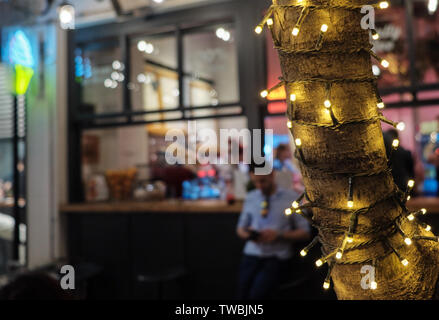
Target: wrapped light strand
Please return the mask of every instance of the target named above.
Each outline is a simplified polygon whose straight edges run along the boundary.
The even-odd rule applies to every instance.
[[[416,216],[416,215],[420,214],[424,215],[428,212],[427,211],[426,209],[422,209],[420,210],[419,210],[415,212],[410,213],[407,215],[407,219],[410,221],[414,221]]]
[[[305,159],[302,148],[302,140],[300,138],[296,138],[295,141],[296,150],[298,151],[300,157],[300,161],[301,160],[303,164],[306,164]]]
[[[266,15],[265,15],[263,19],[260,23],[255,29],[255,33],[260,34],[262,33],[265,23],[266,24],[269,26],[272,26],[274,22],[271,16],[272,16],[273,10],[273,6],[271,6],[268,10]]]
[[[322,47],[322,43],[324,35],[327,31],[328,29],[328,25],[326,24],[322,24],[320,30],[319,38],[318,39],[315,48],[316,50],[320,50]]]
[[[330,115],[334,126],[338,125],[339,123],[337,119],[334,114],[330,97],[331,87],[331,83],[326,83],[325,90],[326,88],[326,99],[324,102],[324,106],[326,109],[326,110]]]
[[[412,240],[411,239],[402,229],[399,223],[397,222],[395,222],[395,224],[397,228],[398,231],[404,239],[404,243],[408,246],[410,246],[412,244]]]
[[[295,93],[291,93],[290,95],[291,111],[291,119],[295,119],[296,117],[295,118],[296,107],[296,103],[297,97]]]
[[[303,249],[300,251],[300,255],[303,257],[305,257],[308,253],[319,241],[319,237],[317,236],[316,236],[309,245],[308,245]]]
[[[377,40],[379,39],[379,35],[375,29],[373,29],[371,30],[372,38],[373,40]]]
[[[409,200],[410,200],[411,196],[410,195],[415,185],[415,181],[411,179],[412,180],[409,180],[407,184],[407,188],[405,192],[403,201],[404,203]]]
[[[390,245],[389,241],[386,241],[387,246],[391,249],[394,254],[396,255],[403,266],[407,266],[409,264],[408,260],[402,257],[397,250]]]
[[[323,288],[326,290],[330,288],[331,281],[330,276],[331,278],[331,273],[334,266],[334,263],[329,263],[328,266],[328,271],[325,279],[323,284]]]
[[[292,35],[296,37],[299,33],[300,32],[300,28],[305,18],[309,12],[309,7],[303,7],[303,8],[297,21],[295,26],[292,31]]]
[[[260,92],[260,96],[263,98],[267,98],[270,93],[276,90],[285,84],[284,83],[282,80],[281,82],[280,82],[271,88],[270,89],[266,89]]]
[[[381,58],[377,55],[371,50],[369,51],[372,56],[378,61],[379,61],[382,67],[387,68],[388,68],[390,64],[389,63],[388,61],[382,58]]]

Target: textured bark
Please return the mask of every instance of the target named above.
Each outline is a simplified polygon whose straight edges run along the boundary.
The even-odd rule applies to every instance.
[[[319,82],[298,83],[293,81],[313,78],[340,79],[371,77],[371,57],[368,51],[354,49],[370,47],[369,31],[361,28],[360,23],[362,15],[359,10],[350,10],[342,8],[320,8],[311,10],[305,19],[296,38],[290,32],[298,20],[302,7],[280,7],[298,4],[297,0],[274,0],[273,17],[274,24],[270,27],[275,44],[279,49],[279,54],[287,96],[293,93],[298,97],[295,103],[295,120],[291,132],[294,137],[302,140],[302,152],[307,164],[300,164],[309,201],[318,203],[324,207],[346,209],[349,175],[354,174],[384,171],[380,174],[354,178],[354,192],[355,210],[380,202],[366,213],[359,214],[356,231],[361,233],[376,230],[392,223],[395,218],[404,214],[403,208],[390,196],[396,189],[390,172],[385,172],[388,163],[379,120],[342,126],[336,130],[328,128],[303,125],[300,121],[332,125],[332,121],[322,104],[326,96],[325,84]],[[415,239],[410,247],[405,245],[401,234],[386,229],[380,234],[355,234],[354,243],[348,246],[340,262],[334,264],[331,276],[335,291],[339,299],[431,299],[434,293],[439,269],[439,248],[437,242]],[[377,108],[376,87],[375,82],[338,82],[331,85],[331,100],[335,117],[341,122],[357,119],[366,119],[380,115]],[[342,232],[334,232],[333,227],[348,230],[351,215],[346,212],[318,209],[313,209],[313,221],[318,226],[324,256],[339,247],[345,236]],[[363,265],[372,264],[368,262],[345,264],[351,261],[362,261],[376,258],[376,280],[379,287],[375,290],[365,290],[359,285],[363,276],[360,271]],[[415,222],[410,222],[405,218],[401,220],[401,228],[409,235],[434,236]],[[302,0],[305,4],[338,6],[368,4],[363,0],[351,1],[341,0]],[[307,53],[296,51],[315,48],[323,22],[330,27],[324,36],[321,50]],[[377,242],[377,237],[385,237],[400,254],[409,261],[409,266],[403,266],[397,256],[389,251],[383,238]],[[349,246],[370,242],[370,245],[350,250]],[[288,101],[290,117],[292,106]]]

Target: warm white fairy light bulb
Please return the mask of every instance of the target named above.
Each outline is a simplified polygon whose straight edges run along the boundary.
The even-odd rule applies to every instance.
[[[403,122],[399,122],[397,125],[397,129],[400,131],[404,131],[406,127],[406,124]]]
[[[413,221],[415,218],[416,217],[412,214],[409,214],[407,217],[407,218],[409,221]]]
[[[302,142],[300,138],[296,138],[298,139],[295,139],[295,143],[297,147],[300,147],[302,144]]]
[[[260,94],[262,98],[266,98],[268,95],[268,91],[267,90],[263,90]]]
[[[407,259],[403,259],[402,261],[401,259],[401,263],[405,266],[407,266],[409,263]]]
[[[380,110],[381,109],[385,108],[385,104],[383,102],[379,102],[378,104],[377,102],[377,106]]]
[[[273,25],[274,22],[272,18],[269,18],[266,23],[267,23],[268,27],[269,26]]]
[[[341,259],[343,254],[341,253],[343,252],[339,251],[336,253],[336,259]]]
[[[404,240],[404,241],[406,244],[407,245],[411,245],[412,244],[412,240],[410,238],[406,237]]]
[[[323,286],[323,288],[327,290],[328,289],[330,288],[330,284],[329,281],[324,281]]]
[[[291,121],[287,121],[287,126],[290,130],[293,126]]]
[[[323,261],[320,259],[318,259],[315,263],[317,267],[319,267],[323,265]]]
[[[413,180],[409,180],[408,182],[408,186],[409,188],[413,188],[415,184],[415,181]]]
[[[377,282],[375,281],[371,281],[370,286],[370,287],[372,290],[376,290],[377,288]]]
[[[299,204],[297,201],[295,201],[292,203],[292,207],[295,209],[298,209],[300,205]]]
[[[324,103],[324,105],[326,108],[330,108],[331,107],[331,103],[330,100],[325,100]]]
[[[294,27],[292,31],[292,35],[295,36],[297,36],[299,33],[299,28],[295,27]]]
[[[394,139],[392,143],[393,148],[395,148],[395,149],[399,147],[399,140],[398,139]]]
[[[350,200],[346,202],[348,203],[347,204],[348,208],[353,208],[354,206],[354,201]]]
[[[382,61],[381,59],[381,64],[384,68],[388,68],[390,64],[389,63],[387,60],[383,59]]]
[[[300,253],[301,256],[304,257],[307,255],[307,252],[304,248]]]
[[[421,212],[424,216],[427,212],[428,211],[424,208],[423,209],[422,207]]]
[[[389,7],[389,3],[387,1],[383,1],[379,3],[379,7],[382,9],[385,9]]]
[[[290,101],[295,102],[297,98],[296,96],[297,95],[293,93],[293,94],[290,95]]]
[[[291,215],[292,214],[292,210],[290,208],[286,208],[288,209],[285,209],[285,215]]]
[[[327,32],[328,29],[328,25],[324,24],[323,23],[320,30],[322,30],[320,31],[324,33]]]
[[[431,226],[430,225],[426,225],[425,228],[425,230],[429,232],[430,230],[431,232]]]
[[[346,240],[348,243],[352,243],[353,241],[353,237],[352,236],[348,236],[347,235]]]
[[[260,26],[257,26],[255,29],[255,33],[260,34],[261,34],[261,33],[263,30],[264,29]]]

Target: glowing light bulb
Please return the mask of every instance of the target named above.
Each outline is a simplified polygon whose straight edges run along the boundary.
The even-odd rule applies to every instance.
[[[268,91],[267,90],[263,90],[260,94],[262,98],[266,98],[268,95]]]
[[[269,18],[266,23],[267,23],[268,26],[274,25],[272,24],[274,23],[272,18]]]
[[[325,281],[323,284],[323,288],[327,290],[328,289],[330,288],[330,284],[329,281]]]
[[[383,102],[379,102],[378,104],[377,102],[377,106],[380,110],[381,109],[385,108],[385,104]]]
[[[336,259],[341,259],[342,257],[342,252],[340,251],[339,250],[336,254]]]
[[[297,98],[295,94],[294,93],[290,95],[290,101],[295,102]]]
[[[291,215],[292,214],[292,210],[289,208],[288,207],[285,211],[285,215]]]
[[[407,200],[408,202],[411,198],[410,194],[408,197],[407,195]]]
[[[299,209],[297,210],[296,211],[297,214],[301,214],[303,212]]]
[[[302,142],[300,138],[296,138],[298,139],[295,139],[295,143],[297,147],[300,147],[302,144]]]
[[[416,217],[412,214],[409,214],[407,217],[407,218],[409,221],[413,221],[415,218]]]
[[[354,206],[354,202],[350,200],[347,202],[348,209],[349,208],[353,208]]]
[[[409,180],[408,182],[408,186],[409,188],[413,188],[415,184],[415,181],[413,180]]]
[[[299,204],[297,201],[295,201],[292,203],[292,207],[295,209],[298,209],[300,205]]]
[[[404,239],[404,241],[406,244],[407,245],[411,245],[412,243],[411,239],[407,237]]]
[[[387,1],[383,1],[379,3],[379,7],[382,9],[385,9],[389,7],[389,3]]]
[[[377,288],[377,282],[373,281],[371,281],[370,286],[370,287],[372,290],[376,290]]]
[[[421,212],[424,216],[427,212],[427,211],[424,207],[422,210],[421,208]]]
[[[401,259],[401,263],[405,266],[407,266],[409,263],[407,259],[403,259],[402,261]]]
[[[297,36],[299,33],[299,28],[295,27],[294,27],[292,31],[292,35],[295,36]]]
[[[373,41],[374,40],[378,40],[379,38],[379,34],[378,33],[374,33],[372,36]]]
[[[431,226],[430,225],[426,225],[425,228],[426,231],[431,231]]]
[[[394,139],[392,143],[393,148],[395,148],[395,149],[399,147],[399,140],[398,139]]]
[[[398,122],[397,129],[400,131],[404,131],[406,127],[406,126],[404,122],[400,122],[399,124]]]
[[[319,267],[323,265],[323,261],[320,259],[318,259],[315,263],[317,267]]]
[[[387,60],[383,59],[381,62],[381,64],[384,68],[388,68],[389,66],[389,62]]]
[[[321,32],[325,33],[325,31],[326,33],[328,29],[328,25],[324,24],[322,24],[321,28]]]
[[[290,121],[287,122],[287,126],[290,130],[293,126],[291,121]]]
[[[257,26],[255,29],[255,33],[260,34],[263,30],[264,29],[260,26]]]
[[[348,243],[352,243],[353,241],[353,237],[349,236],[348,237],[347,235],[346,240]]]
[[[325,100],[324,103],[324,105],[326,108],[330,108],[331,107],[331,103],[330,100]]]
[[[301,256],[304,257],[307,255],[307,251],[303,249],[300,253]]]

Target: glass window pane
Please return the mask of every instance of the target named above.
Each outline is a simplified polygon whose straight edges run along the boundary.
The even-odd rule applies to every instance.
[[[192,32],[185,35],[183,40],[184,52],[184,106],[205,106],[231,103],[239,101],[238,69],[236,43],[234,37],[234,25],[217,25]]]
[[[131,92],[132,107],[134,111],[174,109],[179,107],[179,93],[177,62],[176,37],[173,35],[164,35],[134,38],[131,42],[131,78],[128,87]],[[148,120],[154,120],[160,118],[159,114],[147,116]]]
[[[406,27],[405,7],[403,5],[393,5],[385,10],[376,10],[376,30],[380,37],[378,40],[373,40],[374,50],[380,57],[391,63],[388,69],[382,68],[376,60],[373,60],[373,71],[375,75],[379,76],[378,84],[380,88],[405,86],[410,85],[409,70],[408,47]]]
[[[94,113],[99,114],[106,113],[121,112],[123,109],[122,95],[123,97],[123,83],[124,77],[123,72],[124,66],[121,60],[121,51],[118,43],[100,43],[91,47],[82,50],[78,50],[75,59],[75,65],[76,81],[81,82],[82,92],[82,104],[80,108],[80,112],[85,113]]]

